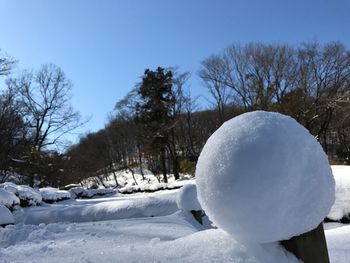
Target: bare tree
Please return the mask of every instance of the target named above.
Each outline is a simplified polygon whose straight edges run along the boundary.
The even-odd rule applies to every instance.
[[[24,74],[16,78],[11,78],[7,80],[8,87],[16,90],[18,99],[21,103],[22,114],[25,121],[28,125],[27,139],[30,145],[30,151],[25,155],[29,156],[23,172],[28,176],[30,185],[33,185],[36,177],[40,179],[40,171],[39,167],[42,162],[43,155],[46,150],[50,150],[54,147],[60,147],[64,141],[64,136],[81,126],[83,123],[80,119],[80,114],[71,107],[70,102],[71,97],[70,93],[72,85],[62,70],[54,64],[48,64],[42,66],[35,74],[31,73]]]
[[[9,80],[8,84],[16,88],[24,110],[25,117],[30,124],[31,138],[33,151],[40,151],[46,147],[51,146],[56,146],[60,143],[63,136],[79,127],[83,124],[80,119],[80,114],[71,107],[70,102],[71,97],[70,93],[72,85],[62,70],[53,64],[48,64],[42,66],[36,74],[31,73],[15,78]]]
[[[232,91],[227,85],[227,81],[226,80],[228,71],[226,62],[223,57],[213,55],[201,63],[202,67],[198,74],[203,81],[209,92],[212,96],[214,100],[214,103],[218,111],[219,116],[218,127],[226,120],[226,113],[228,105],[233,96]]]
[[[1,55],[0,58],[0,76],[8,75],[10,73],[14,66],[16,62],[16,61],[8,56],[4,55]]]

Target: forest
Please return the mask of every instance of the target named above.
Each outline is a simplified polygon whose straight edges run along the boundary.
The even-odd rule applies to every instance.
[[[203,59],[196,72],[180,72],[175,68],[162,66],[140,72],[141,80],[122,100],[116,102],[113,112],[104,128],[96,132],[84,134],[76,145],[64,145],[64,137],[86,122],[72,106],[70,101],[73,85],[62,69],[52,63],[44,65],[36,71],[16,75],[11,73],[16,66],[16,60],[6,55],[0,55],[0,78],[5,81],[0,96],[0,182],[5,182],[15,175],[22,184],[59,187],[72,183],[78,183],[89,177],[101,178],[113,173],[118,186],[117,171],[126,170],[143,174],[144,170],[150,171],[157,176],[159,182],[167,182],[168,175],[173,174],[176,180],[180,173],[194,174],[197,160],[203,146],[212,133],[227,120],[245,112],[260,110],[278,112],[293,117],[316,137],[333,164],[350,164],[350,51],[343,43],[335,42],[323,44],[316,42],[303,43],[297,46],[254,42],[246,44],[233,44],[220,52]],[[209,94],[210,106],[202,106],[197,97],[193,96],[187,84],[190,78],[201,78],[203,94]]]

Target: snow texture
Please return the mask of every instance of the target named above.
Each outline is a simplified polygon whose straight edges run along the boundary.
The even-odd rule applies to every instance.
[[[200,206],[197,196],[196,184],[186,184],[179,190],[176,198],[176,202],[179,209],[181,209],[185,211],[195,211],[202,210],[201,205]]]
[[[303,127],[292,118],[276,113],[258,111],[243,114],[224,123],[208,140],[204,147],[197,163],[196,176],[199,200],[206,213],[215,225],[231,234],[234,238],[243,241],[265,243],[288,239],[292,237],[313,230],[327,216],[334,201],[334,181],[327,157],[318,141]]]
[[[30,214],[40,208],[46,211],[52,215],[56,209],[57,223],[46,224],[42,223],[36,225],[19,223],[15,225],[9,225],[4,228],[0,228],[0,263],[7,263],[59,263],[64,262],[68,263],[79,262],[87,263],[96,262],[183,262],[187,263],[208,262],[227,263],[231,262],[260,263],[294,263],[298,262],[293,255],[287,252],[276,243],[264,244],[241,243],[225,232],[219,229],[206,229],[195,220],[189,212],[178,211],[170,215],[155,217],[133,218],[147,209],[146,203],[140,203],[140,199],[148,199],[147,204],[158,207],[157,209],[164,211],[169,204],[168,202],[159,202],[159,199],[170,198],[176,207],[174,190],[171,198],[168,194],[169,190],[150,194],[120,195],[99,198],[76,200],[66,200],[58,203],[26,208],[22,212]],[[140,213],[130,213],[126,219],[108,220],[104,217],[99,218],[105,221],[73,223],[65,222],[66,217],[60,214],[62,206],[81,206],[87,209],[94,203],[113,202],[128,202],[133,209],[138,209]],[[350,226],[346,226],[336,223],[325,224],[327,242],[331,262],[344,263],[349,262],[350,240]],[[86,219],[95,219],[87,215]]]
[[[0,205],[0,226],[6,225],[9,224],[13,224],[14,222],[14,218],[12,214],[6,206]]]
[[[46,202],[54,202],[66,199],[70,199],[71,197],[71,196],[70,192],[64,190],[60,190],[56,188],[49,187],[45,187],[40,189],[39,190],[42,197],[42,200]]]
[[[42,198],[40,192],[28,186],[24,185],[17,185],[13,183],[7,182],[6,183],[0,184],[0,188],[13,193],[14,194],[19,198],[21,202],[21,206],[24,205],[24,206],[31,205],[37,205],[41,203],[42,202]]]
[[[350,225],[346,225],[338,224],[334,227],[325,231],[327,244],[330,260],[330,262],[339,263],[347,263],[349,262],[350,240]],[[326,226],[328,225],[327,223]]]
[[[14,213],[16,223],[34,224],[38,225],[41,223],[70,222],[82,222],[108,220],[117,219],[151,217],[168,215],[177,211],[178,210],[175,199],[177,194],[173,193],[165,193],[163,194],[155,194],[147,196],[128,198],[121,198],[115,197],[107,198],[75,200],[68,200],[57,203],[55,206],[45,205],[23,209]]]
[[[339,220],[344,217],[350,219],[350,166],[341,165],[337,165],[332,167],[332,169],[336,184],[335,189],[335,201],[328,216],[327,217],[332,220]]]
[[[79,223],[62,223],[31,225],[19,224],[0,229],[0,258],[2,263],[18,262],[32,263],[89,262],[183,262],[187,263],[208,262],[227,263],[231,262],[268,263],[298,263],[293,255],[287,252],[277,244],[257,245],[244,245],[239,243],[223,231],[216,229],[205,230],[188,213],[177,212],[168,216],[134,219]]]
[[[6,206],[7,208],[12,209],[19,205],[20,203],[20,201],[16,195],[11,192],[7,191],[3,189],[0,189],[0,205]]]

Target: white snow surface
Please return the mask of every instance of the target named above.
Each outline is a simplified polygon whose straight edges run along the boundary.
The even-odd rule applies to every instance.
[[[0,229],[0,263],[42,263],[81,262],[85,263],[98,262],[183,262],[187,263],[208,262],[229,263],[233,262],[258,263],[287,263],[298,262],[291,254],[287,252],[276,243],[264,244],[240,243],[234,237],[219,229],[207,229],[202,226],[187,212],[178,211],[170,215],[138,218],[133,218],[133,214],[129,214],[129,218],[106,220],[109,218],[101,217],[102,221],[71,223],[66,221],[64,217],[56,223],[25,224],[21,222]],[[57,209],[57,220],[61,219],[59,213],[64,205],[73,207],[84,206],[88,209],[93,203],[128,202],[133,209],[146,210],[139,200],[145,198],[158,204],[158,209],[165,211],[163,206],[169,206],[168,202],[161,203],[158,199],[171,198],[175,206],[176,191],[166,191],[149,194],[119,195],[104,198],[95,198],[87,200],[68,200],[57,203],[43,205],[51,215]],[[350,255],[350,227],[341,224],[333,223],[325,225],[327,240],[331,262],[347,263]],[[22,210],[26,213],[30,213],[40,207],[29,207]],[[95,219],[87,214],[86,218]]]
[[[11,192],[7,191],[3,189],[0,189],[0,205],[6,206],[8,208],[14,208],[14,207],[19,205],[20,203],[20,201],[16,195]]]
[[[48,202],[52,202],[61,200],[66,199],[70,199],[71,197],[70,191],[60,190],[56,188],[48,187],[44,187],[46,188],[40,188],[39,190],[42,197],[42,200]]]
[[[13,224],[14,222],[14,218],[12,214],[7,207],[4,206],[0,204],[0,226],[9,224]],[[0,260],[1,258],[1,253],[0,255]]]
[[[327,217],[333,220],[340,220],[342,217],[350,215],[350,166],[340,165],[332,165],[332,169],[336,184],[335,191],[335,201]]]
[[[200,206],[197,196],[196,184],[186,184],[179,190],[176,198],[176,202],[179,209],[181,209],[185,211],[195,211],[202,210],[201,205]]]
[[[333,223],[333,227],[325,231],[327,244],[330,260],[331,263],[347,263],[349,262],[350,252],[350,225],[345,225],[339,224],[335,227]],[[325,224],[326,226],[329,224]]]
[[[187,212],[178,211],[170,215],[154,217],[134,218],[132,214],[126,219],[92,222],[70,223],[64,222],[66,218],[61,218],[60,222],[47,224],[41,223],[37,225],[27,225],[20,223],[0,229],[0,261],[6,263],[19,262],[69,262],[188,262],[218,262],[287,263],[299,262],[292,255],[276,244],[261,245],[241,244],[220,229],[205,229]],[[158,209],[164,210],[168,203],[159,203],[156,198],[159,194],[161,199],[170,193],[166,192],[135,197],[130,196],[124,197],[118,196],[105,199],[120,199],[136,203],[132,206],[144,211],[148,208],[139,203],[139,198],[145,198],[156,197],[150,200],[158,204]],[[24,209],[28,213],[32,210],[37,210],[37,206]],[[57,204],[48,205],[53,210],[57,208]],[[176,205],[174,198],[176,191],[173,195],[173,204]],[[88,207],[90,202],[82,202]]]
[[[141,196],[136,195],[129,197],[116,196],[108,198],[83,199],[69,200],[62,201],[53,205],[46,204],[39,206],[29,208],[25,208],[14,212],[15,219],[16,223],[35,224],[61,222],[80,222],[97,221],[130,218],[136,218],[158,216],[168,215],[178,210],[175,199],[176,197],[176,192],[164,192],[159,194],[139,195]]]
[[[265,243],[288,239],[292,237],[313,230],[327,216],[334,201],[334,181],[327,157],[318,141],[303,127],[290,117],[275,113],[259,111],[242,114],[224,123],[207,141],[198,160],[196,171],[197,188],[199,200],[204,210],[214,224],[231,234],[238,240]]]
[[[40,192],[28,186],[24,185],[17,185],[13,183],[9,182],[4,182],[6,183],[0,184],[0,188],[13,193],[21,200],[23,200],[27,201],[29,205],[36,205],[41,203],[42,202],[42,198]]]

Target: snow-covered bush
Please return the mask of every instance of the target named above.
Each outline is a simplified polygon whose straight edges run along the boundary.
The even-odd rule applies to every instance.
[[[4,206],[0,204],[0,226],[4,226],[9,224],[13,224],[14,222],[14,218],[12,214],[7,207]]]
[[[74,187],[70,189],[69,188],[70,195],[71,193],[71,198],[80,198],[85,197],[87,196],[86,189],[85,189],[82,187]]]
[[[115,192],[115,190],[109,188],[93,189],[86,189],[82,187],[74,187],[70,189],[69,192],[71,194],[71,198],[90,198],[94,196],[101,195],[114,194]]]
[[[11,210],[15,209],[16,206],[19,206],[20,202],[19,198],[14,194],[11,192],[7,191],[3,189],[0,189],[0,205],[2,205],[6,207]]]
[[[233,235],[236,239],[264,243],[288,239],[316,228],[323,219],[327,216],[334,201],[334,181],[327,157],[318,141],[303,127],[292,118],[276,113],[257,111],[243,114],[224,123],[208,140],[201,153],[197,164],[196,175],[199,201],[210,219],[219,227]]]
[[[71,195],[69,191],[61,190],[60,190],[56,188],[48,187],[43,188],[39,189],[43,201],[51,203],[51,202],[55,202],[71,198]]]
[[[202,210],[200,203],[198,202],[196,185],[194,184],[186,184],[179,190],[176,197],[176,201],[178,208],[183,210],[186,211],[197,211]]]
[[[42,198],[40,192],[28,186],[24,185],[17,185],[13,183],[7,182],[6,183],[0,184],[0,188],[1,188],[16,195],[20,200],[20,205],[23,207],[40,204],[42,202]]]
[[[154,182],[143,181],[140,185],[129,185],[122,187],[118,189],[118,192],[124,194],[128,194],[140,192],[154,192],[162,190],[171,190],[180,188],[185,184],[190,181],[188,177],[184,180],[176,181],[168,183],[164,183]]]

